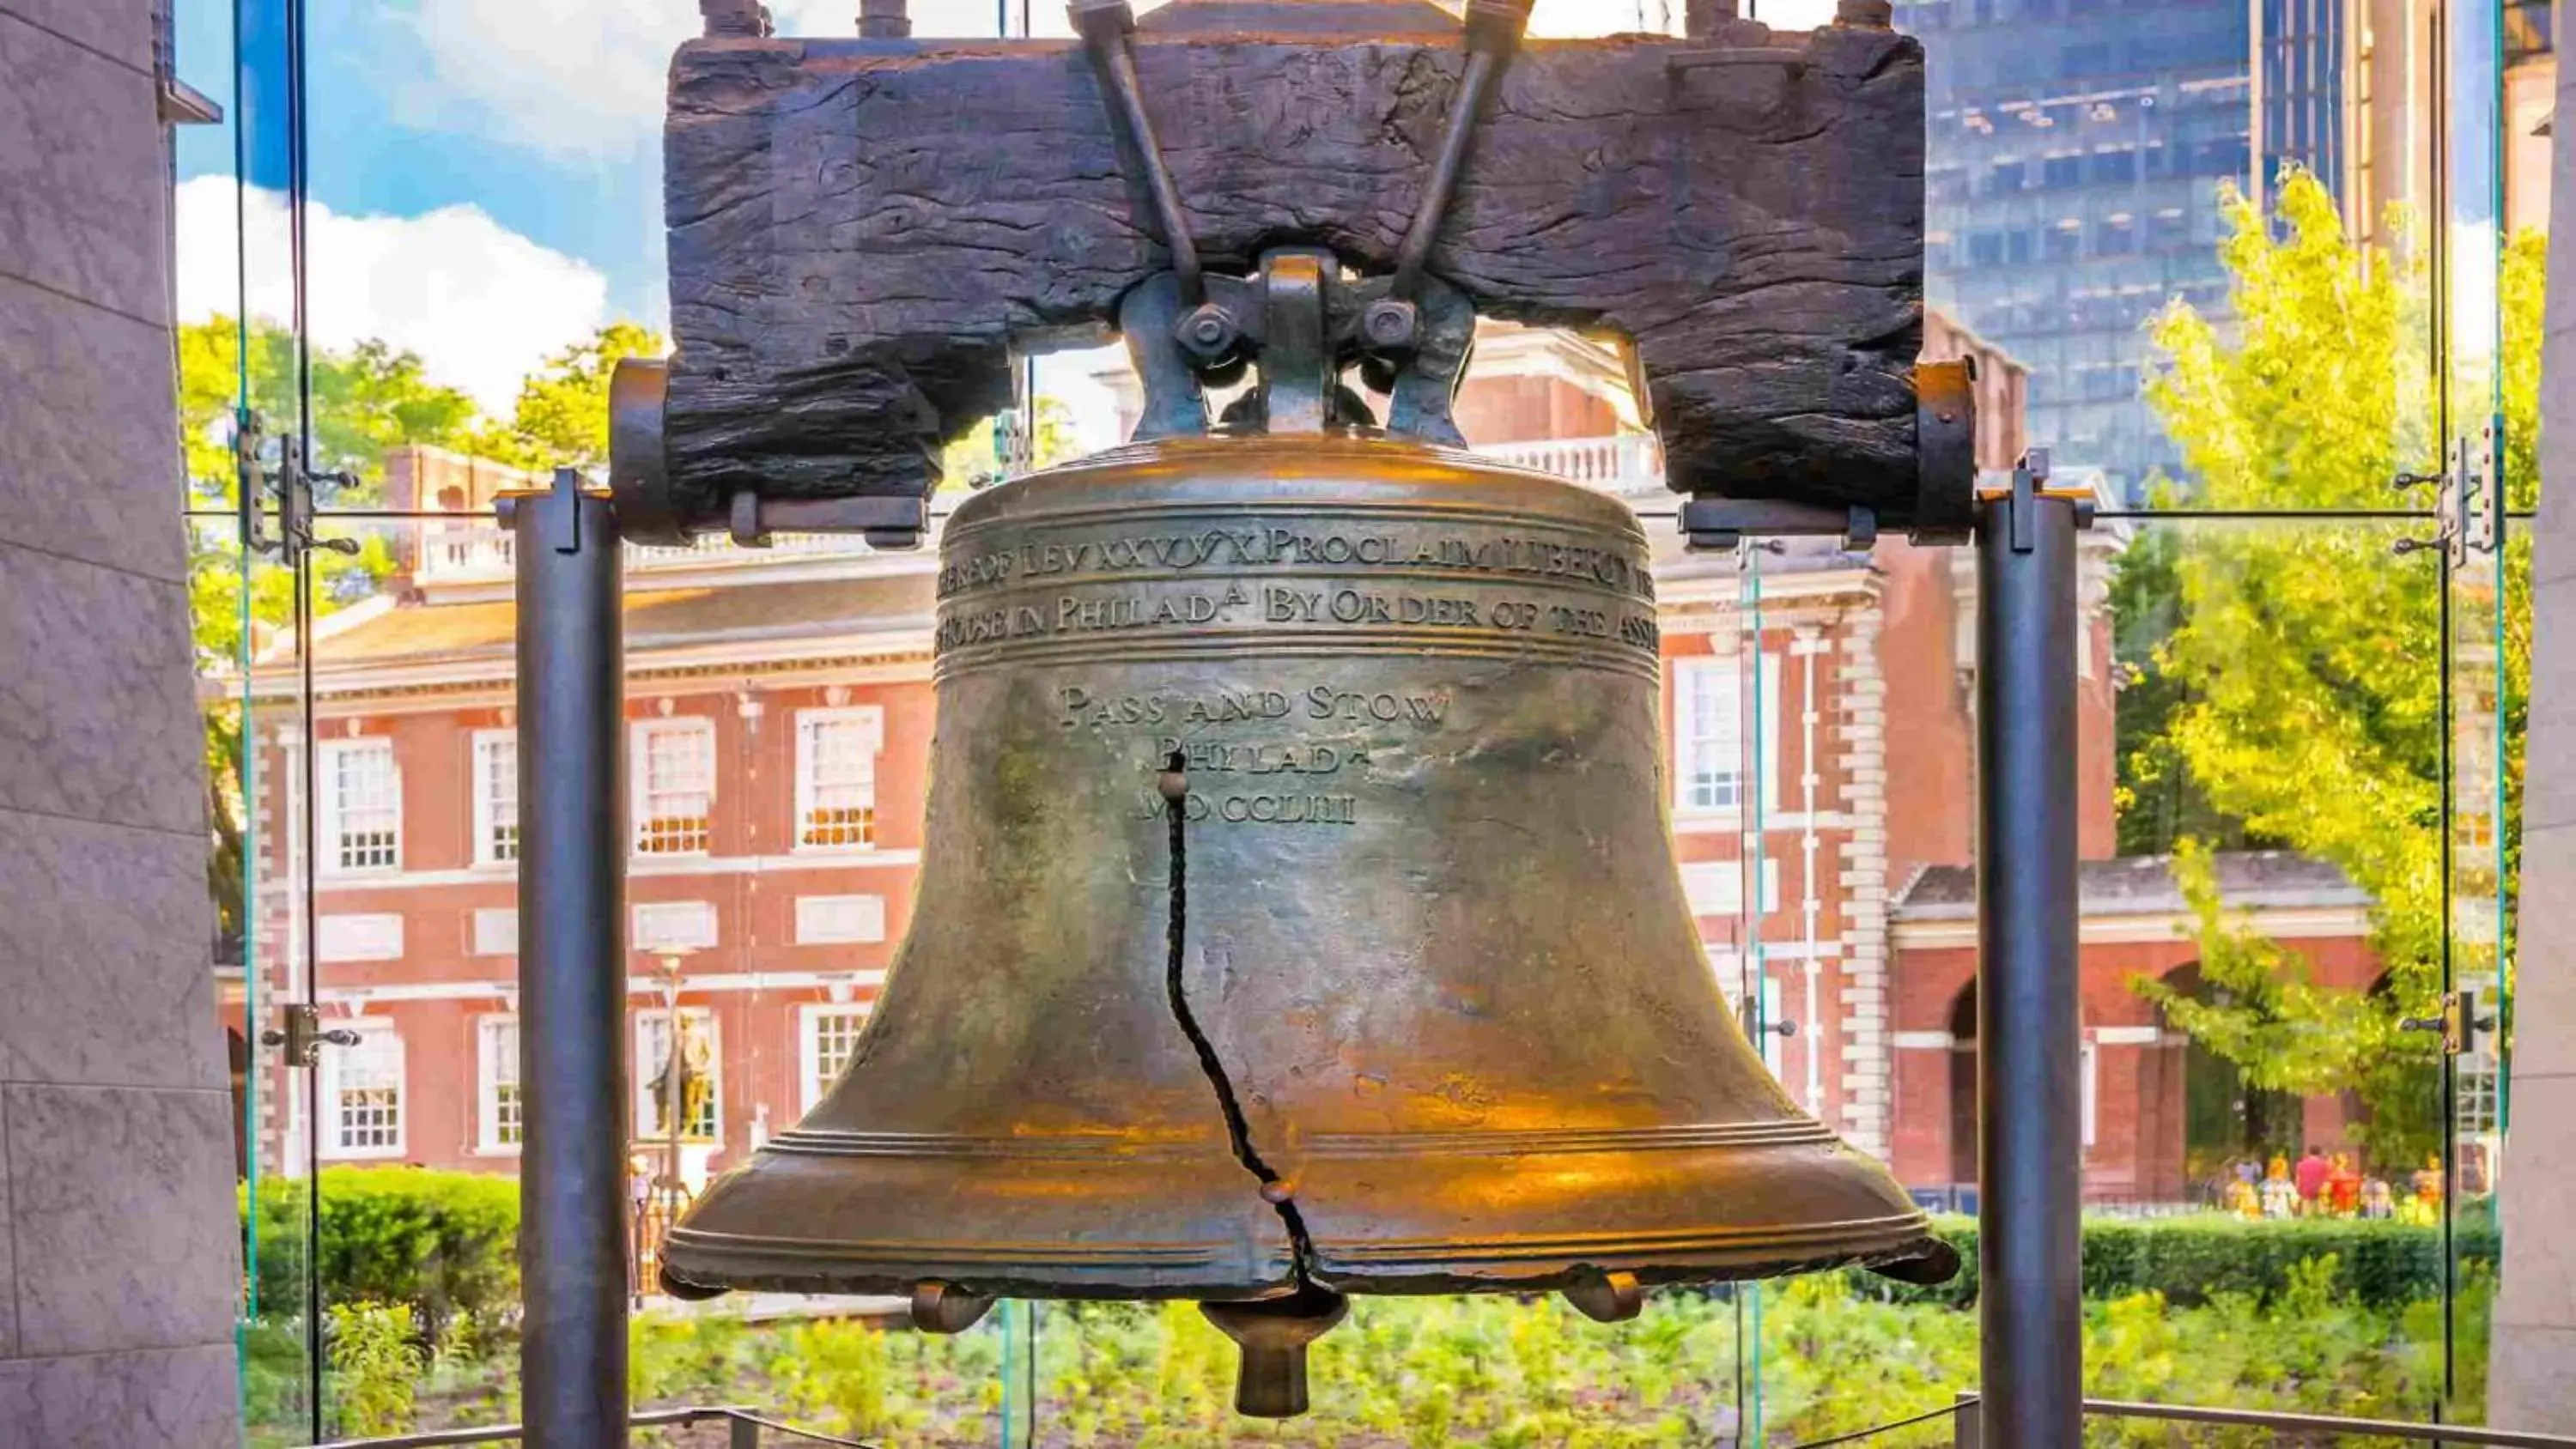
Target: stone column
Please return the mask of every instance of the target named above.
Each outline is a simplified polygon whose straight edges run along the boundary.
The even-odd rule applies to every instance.
[[[2576,96],[2576,67],[2562,67],[2553,171],[2553,218],[2542,396],[2544,478],[2534,571],[2535,636],[2521,884],[2509,1139],[2504,1156],[2500,1194],[2505,1258],[2491,1350],[2489,1423],[2510,1428],[2576,1434],[2576,907],[2576,761],[2576,125],[2565,124]]]
[[[232,1338],[239,1271],[229,1099],[210,969],[202,736],[194,703],[173,384],[165,136],[157,118],[150,0],[0,0],[0,1449],[210,1449],[239,1443]]]

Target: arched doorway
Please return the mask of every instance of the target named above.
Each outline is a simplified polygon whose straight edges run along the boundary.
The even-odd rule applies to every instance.
[[[2218,1182],[2238,1160],[2264,1160],[2275,1153],[2298,1154],[2304,1106],[2295,1094],[2261,1090],[2251,1085],[2236,1064],[2193,1039],[2183,1049],[2184,1170],[2187,1182],[2196,1185]],[[2168,972],[2162,980],[2179,995],[2192,1001],[2225,1001],[2226,992],[2206,982],[2196,961]]]
[[[1951,1051],[1949,1068],[1950,1104],[1950,1181],[1957,1185],[1975,1185],[1978,1180],[1978,1000],[1976,983],[1973,978],[1960,990],[1951,1008],[1949,1024]]]

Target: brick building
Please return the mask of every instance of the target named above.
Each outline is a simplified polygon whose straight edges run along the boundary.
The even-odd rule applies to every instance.
[[[1766,1059],[1796,1099],[1929,1195],[1974,1177],[1958,1063],[1972,1043],[1973,893],[1972,555],[1890,545],[1864,556],[1824,547],[1693,557],[1653,523],[1657,544],[1671,813],[1681,871],[1720,985],[1759,1027]],[[934,554],[879,555],[848,539],[631,551],[628,592],[634,1138],[662,1141],[672,998],[693,1090],[681,1102],[685,1175],[701,1181],[798,1119],[845,1061],[902,934],[918,862],[931,707]],[[487,522],[493,492],[526,481],[466,458],[409,449],[388,460],[393,503],[462,510],[403,534],[381,595],[327,617],[300,658],[288,639],[254,675],[260,853],[272,863],[303,858],[301,675],[310,670],[315,757],[311,901],[283,870],[260,891],[263,1000],[313,993],[358,1046],[325,1049],[313,1095],[264,1057],[261,1128],[274,1161],[300,1167],[308,1132],[322,1159],[510,1170],[517,1150],[514,867],[516,843],[509,538]],[[2104,599],[2119,536],[2106,528],[2086,544],[2082,719],[2086,906],[2087,1179],[2106,1200],[2185,1194],[2186,1053],[2127,985],[2130,972],[2169,974],[2189,964],[2191,924],[2161,862],[2111,861],[2115,691]],[[1562,335],[1496,328],[1460,401],[1461,422],[1486,451],[1618,493],[1646,511],[1671,507],[1616,350]],[[2303,861],[2229,860],[2227,882],[2259,924],[2312,950],[2333,980],[2365,973],[2365,901]],[[2020,369],[1936,318],[1927,352],[1980,357],[1984,467],[2007,468],[2019,447]],[[2310,1126],[2336,1130],[2331,1103]]]

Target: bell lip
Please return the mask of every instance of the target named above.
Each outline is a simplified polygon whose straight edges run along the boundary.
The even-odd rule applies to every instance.
[[[1341,428],[1324,434],[1297,437],[1225,432],[1131,443],[1010,480],[970,496],[951,513],[941,538],[950,546],[988,527],[1053,520],[1072,512],[1095,517],[1129,513],[1172,519],[1197,510],[1249,510],[1269,517],[1284,509],[1454,508],[1466,513],[1525,512],[1567,528],[1617,532],[1643,550],[1649,541],[1633,510],[1619,499],[1545,472],[1474,453],[1364,428]]]
[[[1956,1249],[1929,1229],[1928,1222],[1919,1240],[1871,1249],[1756,1256],[1722,1264],[1654,1265],[1624,1261],[1606,1254],[1533,1272],[1497,1272],[1488,1274],[1355,1272],[1321,1260],[1301,1278],[1291,1265],[1275,1278],[1257,1282],[1076,1281],[1009,1274],[976,1274],[936,1280],[981,1297],[1054,1301],[1239,1303],[1270,1300],[1297,1289],[1301,1281],[1353,1297],[1432,1297],[1553,1294],[1593,1283],[1608,1273],[1628,1273],[1646,1290],[1756,1282],[1857,1268],[1915,1286],[1932,1287],[1953,1281],[1962,1265]],[[706,1271],[716,1265],[702,1261],[694,1272],[665,1264],[660,1277],[702,1298],[736,1291],[823,1296],[907,1296],[931,1275],[760,1270]],[[1899,1271],[1921,1263],[1933,1270],[1920,1275]]]
[[[1418,1255],[1318,1247],[1301,1280],[1295,1261],[1282,1256],[1275,1272],[1255,1277],[1145,1272],[1133,1264],[1082,1269],[1031,1270],[1028,1266],[943,1262],[930,1255],[870,1271],[791,1266],[783,1245],[677,1227],[666,1245],[661,1276],[702,1294],[748,1291],[800,1294],[908,1296],[922,1281],[938,1281],[979,1296],[1067,1301],[1257,1301],[1293,1291],[1302,1280],[1346,1294],[1376,1296],[1446,1296],[1559,1292],[1626,1272],[1647,1289],[1757,1281],[1856,1267],[1917,1286],[1936,1286],[1955,1278],[1962,1261],[1919,1210],[1870,1224],[1830,1223],[1805,1230],[1819,1241],[1808,1247],[1776,1234],[1727,1245],[1622,1247],[1616,1234],[1547,1254],[1488,1260],[1482,1268],[1467,1268],[1457,1245],[1425,1244]]]

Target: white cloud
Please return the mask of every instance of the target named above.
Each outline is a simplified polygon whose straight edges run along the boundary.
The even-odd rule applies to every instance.
[[[311,202],[306,211],[307,298],[309,334],[318,346],[340,349],[370,337],[419,354],[430,377],[471,394],[490,413],[507,414],[523,378],[550,354],[586,336],[607,319],[607,281],[594,267],[509,231],[476,206],[451,206],[413,217],[343,215]],[[206,175],[178,187],[177,303],[182,321],[234,314],[241,308],[240,236],[249,238],[248,309],[253,315],[283,322],[292,312],[287,203],[280,193],[252,189],[236,233],[236,189],[229,178]]]

